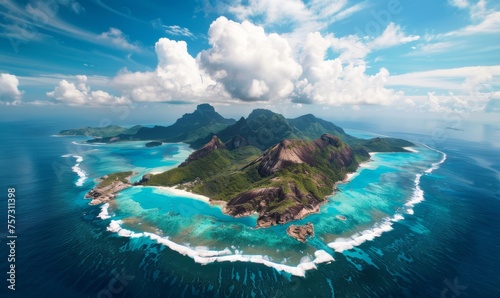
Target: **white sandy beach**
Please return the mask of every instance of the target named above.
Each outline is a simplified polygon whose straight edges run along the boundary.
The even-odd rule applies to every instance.
[[[155,188],[161,191],[176,195],[177,196],[185,197],[205,202],[210,205],[210,198],[207,197],[202,195],[192,193],[192,192],[187,191],[175,188],[175,187],[156,186],[152,186]]]
[[[412,147],[403,147],[403,149],[404,149],[411,152],[417,153],[420,152],[416,150]]]

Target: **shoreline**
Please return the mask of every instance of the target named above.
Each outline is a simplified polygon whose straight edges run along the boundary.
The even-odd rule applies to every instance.
[[[172,187],[162,186],[142,186],[141,184],[141,187],[149,187],[154,188],[165,191],[178,196],[196,200],[204,202],[210,205],[211,205],[212,201],[210,198],[205,196],[188,191],[176,188],[176,186]],[[224,201],[219,201],[222,202]]]
[[[197,263],[204,265],[217,262],[246,262],[260,264],[276,269],[278,271],[283,271],[298,277],[305,277],[307,271],[317,269],[318,264],[333,262],[335,261],[332,255],[321,249],[315,251],[312,261],[309,257],[306,261],[301,262],[295,266],[275,262],[262,255],[248,255],[236,250],[232,251],[228,248],[220,251],[213,250],[209,250],[205,247],[191,247],[176,243],[167,237],[162,237],[156,234],[148,232],[143,232],[137,233],[122,227],[123,220],[112,220],[106,230],[113,233],[117,233],[120,237],[134,238],[145,237],[160,244],[167,246],[172,250],[189,257]]]

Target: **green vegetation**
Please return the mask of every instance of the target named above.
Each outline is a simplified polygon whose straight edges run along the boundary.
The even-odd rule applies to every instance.
[[[130,128],[126,128],[114,125],[110,125],[103,127],[87,127],[76,129],[63,130],[59,132],[60,135],[69,136],[79,136],[100,137],[112,137],[121,134],[132,135],[136,133],[142,126],[138,125]]]
[[[256,148],[247,146],[236,150],[230,151],[225,149],[215,150],[203,158],[190,162],[187,166],[179,167],[157,175],[152,175],[146,185],[158,185],[171,186],[188,182],[192,182],[198,178],[202,180],[207,180],[207,185],[203,188],[206,191],[202,191],[199,187],[195,189],[206,195],[209,191],[212,196],[216,191],[210,192],[210,189],[215,189],[219,190],[224,189],[225,192],[231,192],[231,189],[236,189],[242,186],[246,178],[239,176],[245,176],[240,173],[235,175],[231,175],[232,172],[236,172],[243,166],[258,157],[262,152]]]
[[[408,152],[402,147],[407,147],[414,146],[414,144],[408,141],[400,139],[392,138],[381,138],[377,137],[372,139],[359,141],[355,143],[370,152]]]
[[[105,178],[95,187],[98,188],[102,188],[106,187],[110,185],[115,181],[120,181],[124,183],[129,183],[128,178],[133,175],[133,171],[128,171],[126,172],[121,172],[115,173],[105,176]]]

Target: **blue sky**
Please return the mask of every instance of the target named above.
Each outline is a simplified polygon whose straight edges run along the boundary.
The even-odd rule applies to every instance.
[[[39,1],[21,1],[3,0],[0,6],[0,110],[6,111],[15,106],[17,111],[38,108],[51,113],[47,106],[56,106],[56,110],[91,108],[98,109],[121,106],[138,108],[150,106],[169,111],[169,106],[183,104],[188,107],[201,102],[244,110],[254,107],[286,107],[307,111],[337,109],[350,111],[377,110],[442,114],[451,113],[482,115],[480,119],[495,119],[500,111],[500,2],[489,0],[385,0],[381,1],[323,0],[155,1],[61,0]]]

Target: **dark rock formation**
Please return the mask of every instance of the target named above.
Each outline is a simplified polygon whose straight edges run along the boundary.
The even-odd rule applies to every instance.
[[[257,226],[263,228],[273,226],[279,224],[284,224],[290,221],[302,219],[310,214],[319,212],[319,208],[324,201],[323,198],[318,198],[311,194],[302,192],[294,183],[289,183],[290,192],[285,192],[282,187],[270,187],[255,189],[241,193],[227,203],[223,210],[224,213],[237,217],[247,216],[258,212]],[[284,201],[293,202],[293,205],[281,208],[273,206],[277,203]]]
[[[323,134],[320,138],[311,142],[296,140],[285,140],[274,146],[268,150],[251,164],[259,163],[258,171],[261,176],[269,176],[286,167],[292,164],[300,164],[304,163],[314,167],[318,165],[317,154],[328,146],[332,146],[341,150],[329,150],[327,158],[328,162],[336,163],[342,168],[346,168],[355,161],[354,153],[348,145],[340,149],[342,143],[339,138],[329,134]]]
[[[156,141],[152,141],[145,144],[145,146],[149,148],[154,147],[161,146],[162,144],[162,142]]]
[[[307,239],[307,237],[314,237],[314,226],[312,223],[308,222],[307,224],[302,226],[290,225],[287,229],[287,234],[301,242],[305,243]]]
[[[245,138],[239,135],[237,135],[234,137],[229,141],[225,143],[226,149],[231,150],[239,149],[240,148],[245,146],[249,146],[250,144]]]

